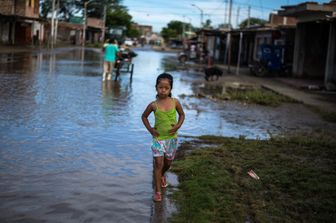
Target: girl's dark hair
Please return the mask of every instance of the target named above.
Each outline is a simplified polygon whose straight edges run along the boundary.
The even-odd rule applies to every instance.
[[[168,73],[163,73],[159,75],[156,80],[156,84],[155,87],[157,87],[161,79],[167,79],[169,80],[171,89],[173,88],[173,76]],[[172,96],[170,92],[169,97],[171,97]]]

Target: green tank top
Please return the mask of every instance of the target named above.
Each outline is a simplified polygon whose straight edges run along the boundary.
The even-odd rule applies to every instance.
[[[173,98],[174,104],[174,108],[170,110],[166,111],[161,111],[156,102],[155,103],[156,107],[156,111],[154,112],[155,120],[155,124],[154,126],[159,135],[157,138],[159,140],[165,140],[173,138],[177,138],[177,133],[173,134],[174,135],[169,134],[169,131],[172,127],[174,125],[177,123],[176,118],[176,110],[175,101]]]

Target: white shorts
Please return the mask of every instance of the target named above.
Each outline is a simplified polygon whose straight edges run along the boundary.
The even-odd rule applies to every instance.
[[[175,156],[177,148],[177,138],[175,138],[164,140],[158,140],[155,138],[153,138],[152,143],[151,150],[152,148],[153,157],[159,157],[163,156],[169,160],[173,160]]]

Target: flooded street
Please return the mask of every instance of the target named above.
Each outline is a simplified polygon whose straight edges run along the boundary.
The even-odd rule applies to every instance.
[[[138,56],[134,59],[135,69],[132,80],[129,73],[122,73],[119,81],[101,83],[102,61],[100,50],[86,50],[84,54],[80,49],[57,49],[53,52],[0,54],[0,222],[161,222],[175,210],[174,205],[166,198],[162,204],[153,204],[152,199],[152,157],[150,147],[151,137],[142,124],[140,117],[147,104],[156,98],[155,85],[156,76],[165,70],[165,59],[173,54],[137,50]],[[218,103],[205,98],[192,97],[199,86],[192,82],[203,79],[199,74],[185,71],[173,72],[174,80],[173,96],[179,98],[186,112],[186,120],[180,131],[181,141],[186,136],[195,136],[209,134],[238,137],[243,135],[249,138],[268,138],[270,133],[275,134],[300,130],[307,131],[327,125],[317,115],[300,104],[286,104],[278,108],[266,107],[229,102]],[[174,176],[170,176],[169,180],[174,182]]]

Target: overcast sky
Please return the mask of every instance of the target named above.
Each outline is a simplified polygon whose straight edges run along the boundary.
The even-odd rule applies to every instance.
[[[166,26],[169,21],[174,20],[183,21],[187,23],[191,22],[194,27],[200,27],[201,9],[204,15],[203,19],[204,23],[209,18],[212,22],[211,24],[217,29],[218,24],[223,24],[224,22],[228,23],[228,13],[225,13],[225,8],[228,8],[228,0],[123,0],[122,4],[126,6],[133,18],[133,21],[143,25],[152,25],[155,32],[160,32],[162,28]],[[233,0],[233,4],[231,22],[234,27],[242,21],[248,17],[248,6],[251,5],[251,17],[262,18],[268,20],[269,13],[274,12],[285,5],[294,5],[306,1],[298,0]],[[318,3],[326,3],[330,0],[319,0]]]

